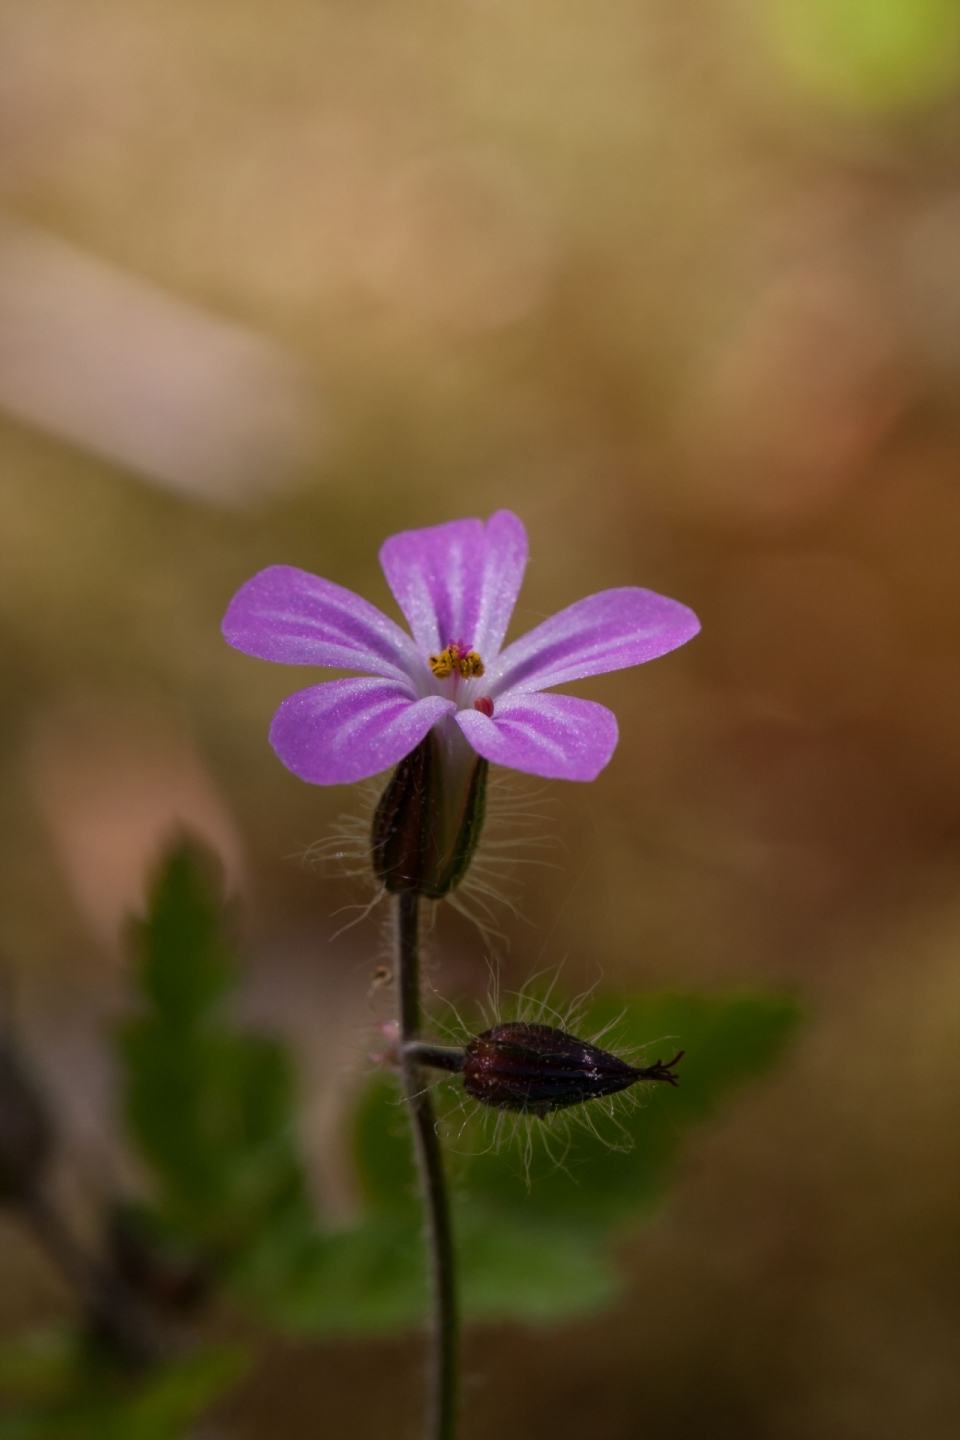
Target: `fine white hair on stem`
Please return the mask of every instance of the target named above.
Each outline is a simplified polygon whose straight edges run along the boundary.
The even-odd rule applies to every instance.
[[[355,917],[338,928],[329,938],[329,943],[333,942],[362,922],[370,915],[387,893],[384,886],[379,885],[376,893],[366,905],[360,904],[345,905],[332,913],[334,917],[347,911],[355,910],[359,912]]]

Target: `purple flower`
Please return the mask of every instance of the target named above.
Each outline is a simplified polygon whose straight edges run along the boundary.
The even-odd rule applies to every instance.
[[[614,714],[597,703],[549,692],[555,685],[652,660],[686,642],[700,630],[697,618],[686,605],[634,586],[607,590],[570,605],[503,649],[503,641],[521,584],[527,557],[526,529],[511,511],[497,511],[486,524],[472,518],[392,536],[381,548],[379,561],[413,636],[364,599],[334,583],[289,566],[275,565],[252,577],[233,598],[222,625],[228,643],[250,655],[282,663],[326,666],[363,672],[357,677],[328,681],[297,692],[280,704],[269,735],[280,760],[301,779],[317,784],[354,783],[399,763],[435,726],[444,749],[453,755],[469,747],[486,760],[544,777],[584,781],[592,780],[610,759],[619,737]]]

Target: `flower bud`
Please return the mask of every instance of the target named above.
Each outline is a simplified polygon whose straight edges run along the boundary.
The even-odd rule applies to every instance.
[[[0,1036],[0,1203],[27,1199],[35,1190],[50,1154],[53,1143],[52,1129],[45,1109],[9,1042]]]
[[[612,1054],[556,1028],[536,1023],[510,1022],[493,1027],[469,1041],[462,1069],[465,1091],[481,1103],[497,1108],[543,1115],[625,1090],[640,1080],[658,1080],[677,1085],[677,1077],[670,1072],[684,1052],[665,1065],[658,1061],[653,1066],[636,1068]]]
[[[371,855],[374,871],[389,893],[407,892],[439,900],[463,880],[476,849],[484,819],[488,763],[476,755],[459,734],[441,737],[435,728],[397,767],[378,804],[374,817],[371,840]]]

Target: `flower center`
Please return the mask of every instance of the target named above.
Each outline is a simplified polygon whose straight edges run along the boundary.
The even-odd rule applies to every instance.
[[[451,641],[439,655],[429,655],[429,664],[433,675],[440,680],[446,679],[455,674],[467,679],[483,676],[485,667],[479,654],[471,649],[463,641]]]

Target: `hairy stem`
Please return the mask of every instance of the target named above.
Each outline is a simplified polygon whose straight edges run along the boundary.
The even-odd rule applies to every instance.
[[[424,1202],[431,1273],[433,1305],[429,1385],[425,1440],[455,1440],[457,1430],[459,1325],[456,1290],[454,1250],[449,1201],[433,1104],[414,1048],[419,1039],[421,1019],[419,963],[419,897],[407,892],[398,894],[398,974],[400,1005],[400,1048],[403,1059],[403,1081],[410,1114],[419,1179]]]

